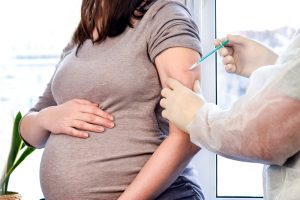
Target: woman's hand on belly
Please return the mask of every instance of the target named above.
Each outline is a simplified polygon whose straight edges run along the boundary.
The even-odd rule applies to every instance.
[[[40,123],[43,128],[49,131],[54,134],[64,134],[72,136],[81,138],[85,138],[89,137],[88,131],[94,132],[101,133],[107,128],[114,128],[113,118],[110,114],[100,109],[98,104],[86,100],[78,99],[73,99],[63,104],[56,106],[49,107],[40,111],[38,115],[39,115]]]

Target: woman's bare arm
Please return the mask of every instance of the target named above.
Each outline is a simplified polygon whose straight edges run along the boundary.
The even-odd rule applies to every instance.
[[[169,123],[169,135],[154,153],[134,180],[119,199],[135,200],[146,199],[153,199],[170,186],[173,181],[177,178],[192,158],[199,150],[197,146],[191,143],[189,136],[185,133],[181,131],[173,125]],[[178,80],[186,86],[192,88],[194,81],[200,77],[200,70],[199,68],[189,72],[189,67],[200,58],[199,53],[193,50],[185,48],[176,47],[168,49],[155,58],[155,62],[160,78],[163,87],[165,87],[165,80],[170,77]]]
[[[87,131],[102,133],[104,130],[104,128],[114,128],[113,118],[111,115],[100,109],[96,103],[91,102],[87,100],[79,99],[73,99],[63,104],[56,106],[52,106],[45,108],[38,112],[34,112],[30,113],[23,118],[20,124],[20,132],[23,139],[28,143],[33,146],[37,148],[43,148],[45,145],[50,133],[57,134],[64,134],[75,137],[84,138],[90,137]]]

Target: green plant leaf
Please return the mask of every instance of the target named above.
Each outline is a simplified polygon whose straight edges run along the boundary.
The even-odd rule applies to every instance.
[[[20,147],[22,141],[19,134],[19,124],[22,117],[22,115],[19,111],[14,120],[14,121],[12,133],[12,137],[10,150],[7,162],[5,171],[5,175],[7,174],[10,168],[14,165],[17,155],[19,151]],[[6,180],[1,179],[1,186],[2,192],[6,193],[9,180],[9,176],[8,178],[3,178]]]
[[[20,150],[21,149],[22,149],[26,146],[24,142],[22,142]]]
[[[19,134],[19,124],[22,117],[21,113],[19,111],[17,115],[15,118],[13,126],[12,139],[11,143],[11,147],[7,163],[7,169],[6,173],[12,167],[15,162],[15,160],[17,156],[19,149],[20,146],[22,141]]]
[[[16,168],[17,167],[18,167],[21,162],[35,150],[35,148],[27,147],[18,159],[14,164],[8,171],[5,176],[3,181],[6,182],[4,181],[8,180],[11,174]]]

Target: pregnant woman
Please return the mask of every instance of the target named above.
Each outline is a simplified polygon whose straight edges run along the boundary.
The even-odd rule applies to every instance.
[[[200,41],[197,28],[186,8],[178,2],[167,0],[146,1],[142,0],[82,0],[81,19],[70,43],[64,50],[60,61],[44,93],[37,103],[23,119],[20,125],[21,136],[29,144],[38,148],[45,148],[40,167],[40,178],[42,190],[47,200],[87,199],[126,199],[130,200],[157,199],[203,199],[202,193],[197,183],[193,169],[188,164],[191,159],[199,150],[190,140],[188,136],[161,117],[160,92],[168,77],[175,78],[190,88],[199,77],[200,71],[187,69],[200,57]]]

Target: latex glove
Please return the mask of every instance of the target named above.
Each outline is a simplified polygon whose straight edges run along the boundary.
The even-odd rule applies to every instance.
[[[200,86],[199,81],[195,81],[193,91],[186,87],[176,80],[172,79],[168,79],[166,83],[168,88],[163,89],[161,93],[164,98],[160,100],[160,105],[166,109],[162,111],[162,116],[167,119],[171,122],[177,127],[187,133],[187,127],[194,119],[199,108],[201,108],[205,102],[201,94],[201,90]]]
[[[223,57],[222,61],[224,65],[226,71],[230,73],[235,73],[245,77],[249,77],[252,73],[254,71],[258,68],[267,65],[271,65],[275,63],[277,59],[278,55],[271,50],[265,46],[256,41],[250,39],[239,35],[226,35],[228,36],[221,41],[228,39],[230,41],[225,47],[220,49],[219,55]],[[220,40],[216,40],[215,43],[216,46],[220,44]]]

